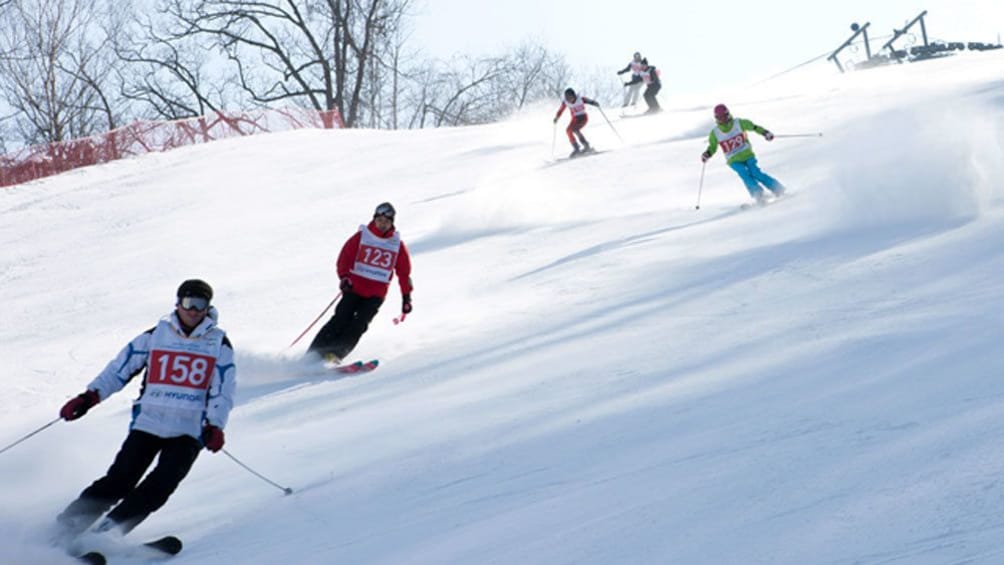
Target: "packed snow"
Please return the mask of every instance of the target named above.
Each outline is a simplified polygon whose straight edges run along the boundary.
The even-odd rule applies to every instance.
[[[623,118],[615,101],[592,113],[585,134],[604,154],[567,162],[566,116],[553,128],[557,99],[494,125],[421,131],[309,130],[216,142],[75,171],[0,191],[0,345],[4,392],[0,397],[0,448],[47,424],[130,339],[173,310],[175,288],[185,278],[202,277],[216,287],[215,303],[238,355],[238,400],[226,430],[226,451],[294,495],[286,496],[224,455],[204,452],[170,501],[126,538],[137,542],[175,533],[187,544],[172,564],[562,564],[665,563],[707,564],[1004,563],[1004,360],[999,349],[1004,341],[1004,53],[997,51],[840,75],[826,64],[755,87],[678,99],[667,75],[661,115]],[[0,562],[70,564],[74,559],[47,545],[45,531],[59,511],[108,467],[126,434],[136,381],[76,422],[59,422],[0,455]],[[414,264],[414,312],[395,326],[402,302],[396,284],[352,358],[381,360],[378,371],[354,378],[325,374],[300,358],[319,325],[293,347],[288,346],[339,292],[333,264],[340,247],[381,201],[392,201]],[[778,135],[823,133],[823,137],[751,138],[762,168],[788,186],[790,195],[764,208],[739,209],[750,198],[719,153],[701,170],[713,106],[720,102]],[[111,563],[144,562],[124,554]]]

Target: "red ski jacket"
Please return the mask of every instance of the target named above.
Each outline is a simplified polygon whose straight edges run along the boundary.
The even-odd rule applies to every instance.
[[[352,292],[364,298],[375,297],[386,297],[390,284],[360,276],[352,271],[353,267],[358,259],[362,233],[358,231],[348,239],[341,249],[337,262],[337,273],[340,280],[348,276],[352,283]],[[405,243],[401,241],[394,270],[398,278],[402,295],[412,293],[412,286],[410,275],[411,269],[410,256]],[[393,227],[386,233],[381,234],[376,227],[375,223],[371,221],[366,228],[375,236],[384,239],[390,238],[394,233]]]

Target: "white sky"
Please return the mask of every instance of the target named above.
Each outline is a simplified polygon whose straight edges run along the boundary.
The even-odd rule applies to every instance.
[[[172,499],[128,537],[135,542],[173,533],[187,546],[169,565],[352,565],[869,564],[1001,563],[1004,384],[1000,346],[1004,341],[1004,161],[1004,112],[1000,91],[1004,50],[769,86],[729,98],[733,111],[783,134],[823,131],[822,138],[752,138],[762,168],[788,185],[789,196],[763,209],[739,210],[749,196],[719,154],[703,170],[699,158],[711,126],[710,104],[631,120],[609,113],[625,144],[602,119],[591,119],[584,133],[605,153],[575,161],[552,162],[552,106],[533,108],[500,124],[418,131],[308,130],[227,140],[90,167],[0,191],[0,447],[53,420],[64,401],[79,392],[122,346],[170,310],[178,282],[196,275],[214,284],[221,322],[236,347],[238,401],[226,429],[228,451],[296,494],[286,497],[220,454],[203,453]],[[73,565],[45,540],[56,512],[106,469],[124,437],[138,381],[73,423],[59,422],[0,456],[0,564]],[[386,199],[396,204],[398,226],[412,251],[415,311],[399,326],[400,293],[394,288],[352,357],[381,359],[380,369],[363,377],[337,379],[298,360],[306,342],[287,348],[338,291],[333,262],[343,241]],[[149,565],[149,560],[123,557],[112,565]]]
[[[850,24],[871,22],[870,36],[887,35],[925,10],[929,39],[994,42],[1004,29],[1004,3],[999,0],[854,0],[824,1],[786,0],[698,2],[638,1],[621,3],[591,0],[572,2],[529,0],[507,0],[503,2],[475,2],[468,0],[417,0],[414,38],[433,55],[444,58],[456,53],[496,53],[527,38],[537,39],[552,49],[563,53],[575,68],[594,65],[616,70],[624,67],[634,51],[640,51],[663,72],[664,93],[698,91],[722,86],[754,82],[836,48],[851,35]]]

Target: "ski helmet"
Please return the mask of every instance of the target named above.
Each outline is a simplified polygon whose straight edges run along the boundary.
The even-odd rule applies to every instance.
[[[564,97],[567,98],[574,98],[577,96],[576,93],[573,88],[568,87],[564,92]]]
[[[714,109],[714,116],[717,122],[726,122],[730,120],[731,116],[728,108],[723,104],[717,104]]]
[[[213,295],[213,290],[209,284],[202,280],[198,279],[190,279],[183,282],[179,287],[177,291],[177,297],[179,300],[186,297],[201,297],[211,302]]]
[[[641,53],[639,52],[635,52],[633,55],[633,59],[636,61],[641,61],[642,57]]]
[[[384,202],[377,206],[374,213],[374,218],[382,216],[393,221],[396,215],[396,211],[392,205],[388,202]]]

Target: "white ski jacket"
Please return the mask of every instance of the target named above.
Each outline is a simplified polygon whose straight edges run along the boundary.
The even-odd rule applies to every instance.
[[[223,429],[232,408],[236,384],[236,372],[232,347],[223,330],[216,326],[217,311],[211,307],[210,314],[186,337],[175,312],[162,318],[155,327],[134,338],[87,387],[104,400],[125,387],[131,379],[145,369],[139,396],[134,402],[130,428],[167,438],[187,435],[199,439],[205,422]]]

